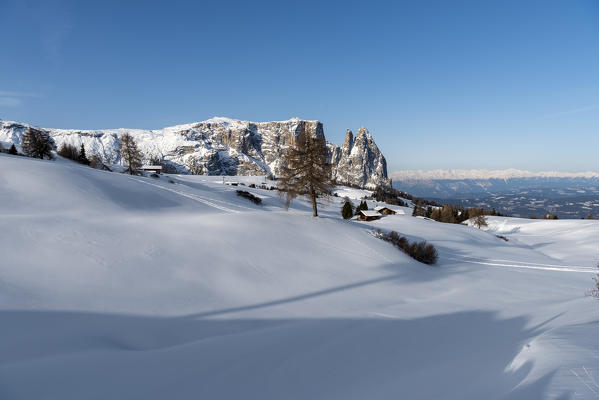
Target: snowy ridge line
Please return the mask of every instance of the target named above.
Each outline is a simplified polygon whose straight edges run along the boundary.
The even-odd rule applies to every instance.
[[[502,179],[504,180],[518,178],[599,178],[599,173],[594,171],[578,172],[545,171],[537,172],[533,172],[525,170],[512,169],[500,170],[490,170],[482,169],[462,170],[456,169],[444,170],[439,169],[430,171],[420,170],[402,170],[393,172],[389,175],[392,179],[403,180],[475,180]]]
[[[582,267],[577,268],[565,267],[556,267],[540,266],[517,264],[506,264],[493,262],[477,261],[472,261],[464,259],[456,258],[448,258],[449,260],[456,261],[473,264],[512,268],[531,269],[553,271],[567,272],[588,273],[597,273],[597,269]]]
[[[199,196],[186,193],[172,189],[161,186],[153,183],[147,182],[143,180],[133,178],[129,178],[138,182],[157,187],[164,190],[169,191],[202,203],[214,208],[219,209],[226,212],[233,213],[239,213],[240,211],[225,207],[221,206]]]

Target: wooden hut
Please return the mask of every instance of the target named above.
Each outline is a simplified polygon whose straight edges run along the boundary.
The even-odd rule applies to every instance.
[[[378,206],[374,208],[374,212],[375,211],[383,215],[395,215],[396,213],[396,211],[384,206]]]
[[[382,215],[379,212],[371,210],[360,210],[360,215],[359,213],[358,219],[362,221],[369,221],[376,220],[380,219]]]
[[[152,172],[160,174],[162,171],[162,166],[158,165],[149,165],[147,166],[142,166],[141,168],[143,171]]]

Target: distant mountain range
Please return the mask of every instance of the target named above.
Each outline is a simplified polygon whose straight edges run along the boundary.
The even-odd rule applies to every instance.
[[[516,169],[494,170],[477,169],[469,170],[461,170],[457,169],[443,170],[438,169],[429,171],[417,170],[396,171],[391,174],[391,178],[398,181],[415,180],[477,180],[500,179],[506,180],[517,178],[599,178],[599,173],[590,171],[574,173],[553,171],[537,172]]]
[[[534,172],[509,169],[496,171],[486,170],[446,170],[424,171],[399,171],[391,174],[394,187],[414,195],[440,202],[457,203],[470,207],[494,208],[501,212],[509,215],[526,217],[534,215],[540,216],[551,212],[565,218],[581,218],[591,213],[599,216],[599,174],[594,172],[573,173],[555,172]]]
[[[293,143],[298,134],[304,130],[312,136],[325,137],[322,122],[295,118],[285,121],[259,122],[243,121],[228,118],[216,117],[205,121],[169,127],[157,130],[120,129],[87,130],[38,128],[48,133],[57,148],[66,143],[76,146],[84,145],[89,155],[93,153],[101,157],[106,163],[118,164],[122,161],[117,151],[121,134],[128,133],[134,136],[144,155],[146,162],[160,162],[174,172],[207,175],[263,175],[279,173],[283,151]],[[329,160],[333,166],[332,177],[340,182],[371,188],[381,184],[388,184],[386,161],[368,130],[362,126],[355,137],[349,129],[342,147],[326,141]],[[13,143],[19,148],[22,134],[30,125],[17,122],[0,120],[0,143],[8,144]]]

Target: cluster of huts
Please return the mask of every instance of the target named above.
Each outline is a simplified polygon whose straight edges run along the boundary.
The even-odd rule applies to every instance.
[[[363,221],[371,221],[380,219],[384,215],[392,215],[401,214],[399,215],[405,214],[403,210],[399,210],[397,211],[384,206],[378,206],[371,210],[360,210],[359,214],[357,217],[358,220]]]

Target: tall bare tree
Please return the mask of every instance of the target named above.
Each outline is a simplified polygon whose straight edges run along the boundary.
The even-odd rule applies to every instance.
[[[314,218],[318,216],[317,204],[317,198],[321,196],[330,194],[332,182],[331,177],[331,165],[327,161],[327,150],[325,140],[323,136],[311,136],[305,127],[296,138],[295,144],[289,147],[283,156],[282,163],[278,185],[279,189],[285,193],[287,208],[290,205],[292,200],[299,195],[308,195],[312,202],[313,214]]]
[[[53,148],[51,140],[48,134],[40,130],[32,128],[27,128],[22,137],[21,146],[24,153],[28,156],[42,159],[45,157],[52,158],[52,148]]]
[[[120,155],[122,159],[127,165],[129,174],[133,175],[136,169],[140,167],[142,162],[143,156],[141,152],[138,147],[136,142],[132,135],[125,133],[120,137],[120,141],[118,150]]]

